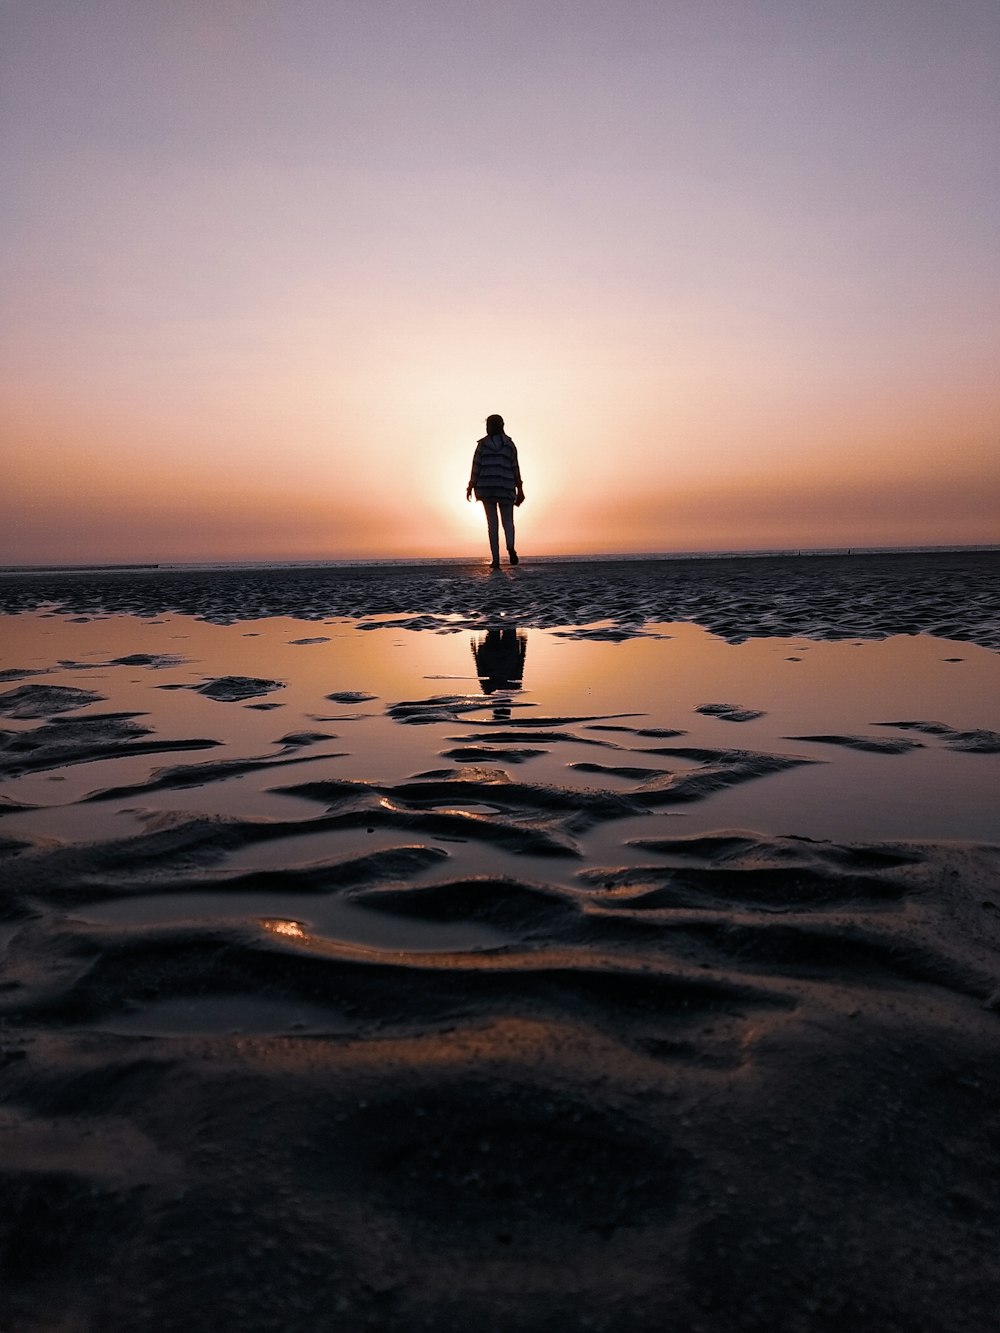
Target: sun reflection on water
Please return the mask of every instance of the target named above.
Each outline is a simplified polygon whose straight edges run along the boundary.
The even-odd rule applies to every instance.
[[[293,920],[275,919],[261,919],[261,925],[266,929],[277,935],[305,939],[306,934],[299,923]]]

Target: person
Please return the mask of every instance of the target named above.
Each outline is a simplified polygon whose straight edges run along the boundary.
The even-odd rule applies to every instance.
[[[470,501],[474,490],[485,511],[493,569],[500,568],[499,539],[499,525],[503,526],[510,564],[515,566],[519,561],[515,546],[513,508],[525,499],[516,446],[505,432],[503,417],[493,413],[486,420],[486,435],[477,442],[465,498]]]

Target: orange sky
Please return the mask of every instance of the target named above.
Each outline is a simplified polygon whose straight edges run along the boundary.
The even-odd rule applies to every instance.
[[[2,9],[3,177],[17,186],[0,215],[6,328],[0,352],[5,483],[0,494],[0,563],[462,555],[483,551],[482,513],[463,499],[472,449],[487,413],[500,411],[520,449],[528,501],[517,517],[525,554],[977,543],[1000,541],[996,350],[1000,337],[997,9],[983,0],[950,7],[900,0],[851,13],[781,1],[668,7],[639,0],[621,13],[581,0],[571,26],[554,0],[472,10],[454,0],[416,0],[411,10],[370,0],[229,3],[40,0]]]

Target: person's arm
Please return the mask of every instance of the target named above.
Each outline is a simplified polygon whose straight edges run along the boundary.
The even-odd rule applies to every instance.
[[[524,502],[525,497],[519,465],[518,455],[516,446],[511,440],[511,448],[513,457],[514,471],[516,482],[515,504],[519,505]]]
[[[467,500],[471,500],[472,494],[474,487],[477,469],[477,465],[479,458],[480,446],[477,444],[473,459],[469,480],[466,491],[466,496]]]

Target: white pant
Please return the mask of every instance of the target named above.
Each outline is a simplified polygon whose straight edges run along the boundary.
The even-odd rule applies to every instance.
[[[514,507],[513,501],[485,497],[481,502],[485,511],[491,552],[494,563],[499,563],[499,523],[502,522],[508,553],[513,553],[515,549],[515,535],[513,511]]]

